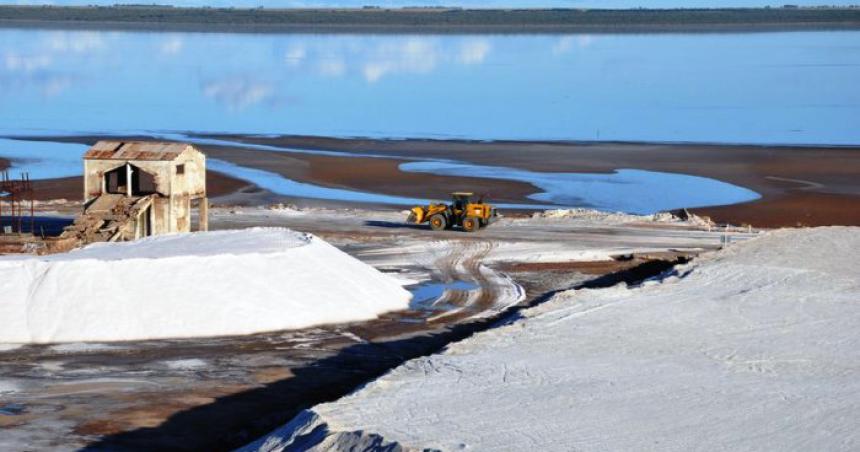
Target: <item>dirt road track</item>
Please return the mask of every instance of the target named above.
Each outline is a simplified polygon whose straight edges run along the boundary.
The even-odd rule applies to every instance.
[[[449,253],[436,261],[435,266],[442,273],[440,277],[446,282],[457,281],[467,281],[475,283],[478,287],[470,291],[456,290],[446,291],[436,303],[457,306],[427,320],[436,323],[458,322],[471,317],[481,317],[494,314],[524,299],[524,289],[513,280],[485,265],[484,260],[491,251],[498,246],[496,241],[472,240],[469,241],[451,241],[448,245]]]

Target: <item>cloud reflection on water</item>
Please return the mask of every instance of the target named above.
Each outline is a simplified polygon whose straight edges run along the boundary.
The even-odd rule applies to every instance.
[[[249,107],[271,99],[272,99],[275,93],[275,88],[269,83],[240,76],[238,77],[229,77],[207,82],[203,84],[202,89],[204,96],[215,99],[219,103],[227,106],[232,112],[239,112]]]
[[[77,132],[139,130],[166,130],[401,137],[453,137],[487,139],[588,139],[856,144],[860,139],[855,119],[860,112],[860,94],[856,82],[860,69],[851,65],[860,55],[857,48],[844,44],[857,39],[858,32],[642,35],[616,34],[475,35],[261,34],[57,31],[0,29],[0,122],[5,130],[65,130]],[[742,111],[724,109],[730,105],[749,106]]]
[[[320,75],[334,77],[360,75],[367,83],[375,83],[386,76],[410,74],[428,74],[446,65],[471,65],[483,63],[492,48],[490,41],[484,38],[459,38],[453,41],[445,37],[423,36],[406,36],[399,39],[393,39],[389,36],[375,36],[354,35],[321,39],[317,36],[293,38],[284,53],[283,60],[290,69],[295,71],[312,70]]]
[[[0,46],[0,59],[3,63],[0,73],[0,86],[3,90],[34,89],[46,98],[57,96],[80,80],[80,76],[69,70],[65,62],[71,58],[84,63],[92,56],[107,49],[106,38],[111,34],[96,32],[76,32],[54,31],[42,34],[41,39],[37,39],[27,45],[18,45],[10,43]]]

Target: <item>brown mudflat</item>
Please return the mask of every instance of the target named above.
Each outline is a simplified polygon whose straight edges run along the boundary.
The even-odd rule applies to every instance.
[[[466,190],[488,195],[491,200],[502,203],[529,203],[528,195],[539,192],[538,188],[523,182],[402,172],[398,166],[412,158],[452,159],[484,165],[501,166],[544,172],[606,173],[625,168],[688,174],[721,180],[756,191],[762,198],[752,202],[727,206],[693,208],[695,213],[712,217],[715,221],[766,227],[836,225],[860,225],[860,147],[812,147],[597,142],[428,140],[424,139],[395,140],[304,136],[284,136],[268,137],[233,135],[216,135],[211,137],[240,142],[234,146],[199,146],[211,157],[280,174],[293,180],[331,187],[427,199],[445,199],[450,191]],[[242,143],[274,145],[289,148],[336,151],[355,154],[374,154],[376,158],[267,151],[243,148]],[[247,187],[245,182],[225,179],[210,179],[209,191],[212,197]],[[268,202],[277,197],[270,195],[242,198],[248,202]],[[100,137],[71,137],[66,140],[88,143],[97,141]],[[326,204],[323,200],[306,202]]]
[[[325,186],[424,199],[447,199],[451,191],[471,191],[489,196],[497,202],[529,202],[527,196],[538,191],[531,185],[526,183],[466,177],[453,177],[428,174],[412,174],[399,171],[399,165],[408,161],[401,158],[373,158],[332,156],[255,150],[250,152],[239,148],[220,146],[200,146],[208,156],[229,161],[239,165],[263,169],[277,173],[294,180]]]
[[[717,179],[754,190],[762,196],[760,200],[736,205],[693,209],[696,213],[711,216],[715,221],[769,227],[805,225],[860,224],[860,147],[806,147],[681,144],[543,142],[430,140],[383,140],[293,136],[269,138],[232,136],[221,136],[227,139],[297,148],[379,154],[393,157],[386,163],[337,161],[344,158],[311,159],[293,154],[295,158],[305,161],[310,169],[290,177],[303,178],[322,185],[335,184],[357,189],[415,196],[442,196],[448,189],[471,189],[477,192],[486,191],[496,200],[508,202],[527,202],[526,195],[539,191],[529,184],[481,179],[443,177],[409,174],[398,170],[396,156],[454,159],[485,165],[505,166],[544,172],[605,173],[624,168],[687,174]],[[323,169],[315,170],[316,165],[323,165]]]
[[[383,155],[459,159],[484,165],[501,165],[543,172],[582,172],[603,173],[622,168],[631,168],[688,174],[715,178],[752,189],[763,194],[782,192],[800,185],[820,184],[822,187],[798,187],[860,195],[860,147],[809,147],[631,143],[605,142],[552,142],[429,140],[381,140],[291,136],[274,138],[228,136],[227,138],[249,142],[301,148],[355,152],[370,152]]]
[[[821,226],[834,225],[860,225],[860,197],[853,195],[847,195],[823,193],[791,192],[784,195],[771,196],[754,202],[733,205],[694,209],[695,213],[719,219],[720,221],[738,225],[749,224],[761,227]]]

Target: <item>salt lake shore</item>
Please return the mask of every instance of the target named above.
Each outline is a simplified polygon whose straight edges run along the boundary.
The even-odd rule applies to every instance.
[[[858,365],[860,361],[860,340],[854,332],[860,312],[859,257],[843,251],[860,248],[860,228],[820,228],[776,231],[725,250],[709,254],[640,285],[560,292],[539,306],[524,311],[489,330],[447,347],[443,353],[412,360],[338,401],[318,405],[242,450],[349,450],[368,447],[379,450],[809,450],[856,450],[860,443],[854,420],[860,416]]]
[[[11,0],[0,6],[0,124],[0,450],[383,451],[860,450],[860,133],[856,122],[860,97],[860,5],[747,8],[660,9],[365,7],[354,8],[180,7],[78,0],[59,6],[23,6]],[[498,209],[464,208],[486,213],[474,228],[464,219],[427,215],[439,230],[406,220],[412,206],[451,201],[452,192],[469,192]],[[238,0],[174,3],[239,6]],[[322,4],[354,4],[352,0],[324,0]]]
[[[398,140],[304,136],[201,135],[191,137],[205,140],[197,145],[211,158],[320,186],[423,199],[445,199],[451,190],[465,190],[488,194],[491,201],[499,203],[536,203],[528,197],[541,189],[522,181],[426,173],[419,174],[403,171],[400,166],[415,159],[452,160],[491,167],[506,167],[536,172],[610,173],[619,169],[632,169],[698,176],[725,182],[754,191],[761,197],[751,202],[691,209],[697,214],[711,217],[715,222],[766,227],[860,225],[860,148],[844,146],[787,146],[602,142],[431,140],[427,139],[404,139]],[[311,206],[402,208],[364,202],[352,203],[312,200],[280,195],[240,179],[210,171],[208,184],[210,195],[216,203],[258,205],[282,202]],[[37,181],[36,190],[39,199],[77,199],[83,187],[79,177]],[[26,139],[93,144],[104,136],[73,136],[69,137],[30,137]],[[131,136],[127,139],[154,139],[146,136]],[[0,154],[0,170],[4,163]]]
[[[88,448],[114,450],[145,449],[226,450],[246,445],[318,403],[339,399],[408,360],[438,353],[444,346],[490,328],[553,292],[581,286],[601,287],[648,277],[702,252],[759,235],[747,229],[714,230],[701,223],[665,215],[625,215],[586,210],[566,210],[505,217],[477,234],[404,225],[402,211],[391,210],[274,207],[216,207],[210,210],[210,233],[158,237],[128,244],[101,244],[49,260],[34,258],[21,269],[21,261],[11,256],[0,259],[4,287],[13,278],[27,282],[13,287],[15,311],[3,315],[22,337],[0,346],[0,408],[11,414],[0,416],[0,450]],[[67,278],[92,271],[129,290],[140,287],[135,268],[161,283],[144,285],[148,295],[174,288],[186,303],[169,308],[152,300],[93,297],[80,284],[95,278]],[[43,301],[55,295],[67,301],[78,298],[78,307],[56,317]],[[269,291],[285,285],[296,286],[271,301],[291,303],[304,317],[292,315],[293,309],[271,309]],[[58,215],[75,210],[60,203],[39,204],[42,215]],[[364,304],[346,303],[344,309],[316,309],[331,300],[366,300]],[[271,229],[234,232],[259,226],[284,228],[311,233],[314,238]],[[212,303],[235,307],[230,313],[259,308],[262,316],[238,314],[240,319]],[[292,323],[310,318],[313,326],[290,330]],[[338,275],[347,271],[366,275],[359,282]],[[407,307],[401,307],[402,286],[412,294]],[[280,330],[235,336],[263,326]],[[167,318],[151,315],[160,308],[174,313]],[[195,338],[176,325],[194,327]],[[26,319],[40,320],[31,329]],[[135,258],[116,260],[121,253]]]

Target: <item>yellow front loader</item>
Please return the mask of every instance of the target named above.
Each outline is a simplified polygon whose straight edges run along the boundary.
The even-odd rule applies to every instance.
[[[432,229],[438,231],[452,228],[458,226],[468,232],[474,232],[495,220],[498,216],[496,209],[491,205],[483,202],[483,197],[479,198],[477,202],[472,202],[473,193],[455,192],[452,196],[452,201],[450,205],[439,203],[413,207],[406,222],[416,224],[429,223]]]

